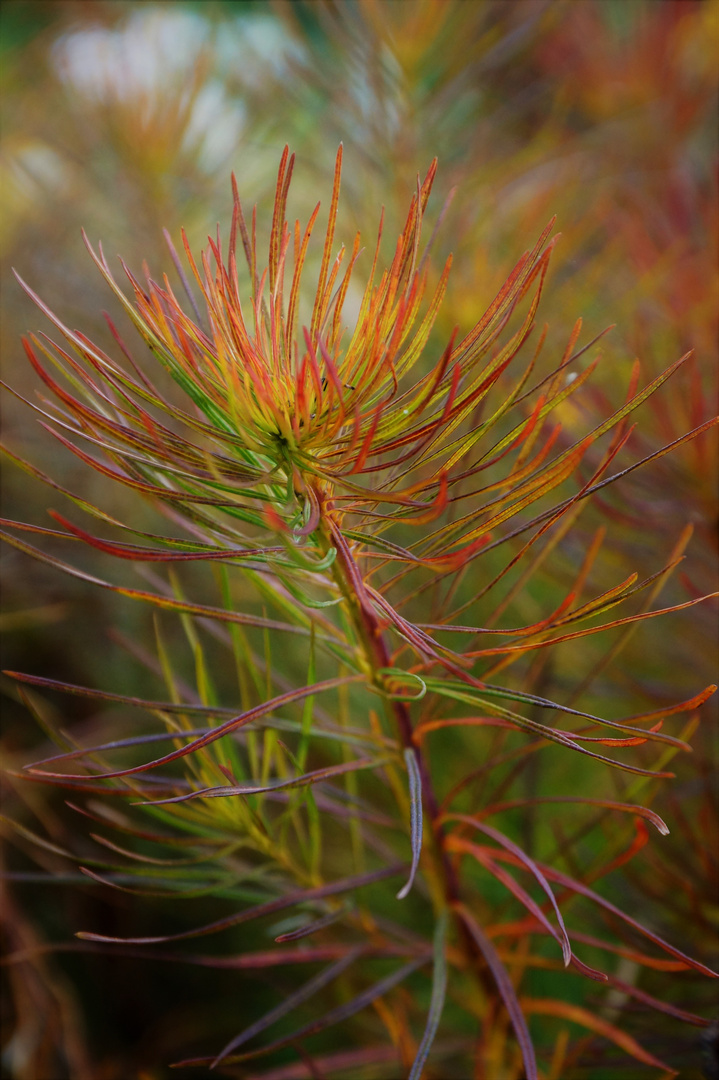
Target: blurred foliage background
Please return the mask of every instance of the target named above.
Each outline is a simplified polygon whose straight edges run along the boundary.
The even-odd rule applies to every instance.
[[[690,348],[695,356],[641,411],[632,456],[648,454],[717,412],[717,263],[717,91],[719,80],[719,5],[713,0],[398,0],[162,3],[91,0],[5,0],[0,21],[2,144],[0,158],[3,379],[31,400],[37,385],[18,340],[43,319],[10,275],[12,265],[66,322],[109,348],[111,339],[101,313],[112,301],[84,251],[79,229],[137,270],[145,259],[155,275],[170,268],[162,228],[176,238],[184,225],[194,250],[231,214],[230,171],[236,172],[243,200],[267,212],[284,143],[298,154],[290,213],[305,219],[329,183],[338,142],[344,142],[345,168],[338,235],[347,240],[360,227],[370,247],[380,206],[386,206],[386,237],[394,238],[415,183],[436,155],[440,166],[434,214],[455,190],[436,240],[436,263],[453,250],[455,261],[439,326],[440,336],[472,325],[517,259],[555,213],[561,236],[539,314],[549,322],[547,353],[556,360],[578,315],[584,317],[584,341],[615,323],[601,345],[602,361],[582,408],[601,414],[621,401],[636,356],[645,383]],[[51,1080],[62,1058],[78,1080],[166,1076],[164,1062],[199,1035],[219,1041],[242,1012],[243,976],[230,972],[178,971],[114,955],[35,954],[33,961],[7,969],[5,1064],[11,1077]],[[138,643],[148,638],[149,616],[7,550],[2,555],[4,667],[152,696],[152,676]],[[631,477],[607,498],[607,580],[662,567],[687,523],[694,529],[683,568],[661,594],[662,607],[717,588],[717,443],[711,432]],[[652,925],[710,964],[717,919],[716,715],[709,709],[675,781],[658,795],[673,834],[631,863],[623,882]],[[624,712],[694,694],[716,676],[716,605],[650,623],[622,640],[622,660],[609,670],[608,650],[620,640],[563,649],[560,668],[544,673],[543,693],[560,696],[585,681],[591,710],[621,697]],[[11,951],[70,939],[74,930],[92,925],[142,932],[143,917],[128,900],[91,885],[65,889],[68,864],[48,850],[39,854],[16,836],[8,846],[7,945]],[[101,481],[48,437],[20,402],[4,396],[4,440],[67,487],[102,503]],[[569,563],[587,544],[601,517],[594,511],[542,570],[546,580],[514,599],[518,619],[538,619],[547,595],[571,578]],[[37,818],[57,843],[74,827],[60,795],[13,782],[5,785],[5,812],[28,822]],[[702,1075],[696,1031],[643,1015],[634,1020],[644,1033],[655,1025],[652,1049],[694,1078]],[[45,507],[62,502],[6,463],[3,474],[3,516],[46,523]],[[14,767],[36,753],[43,734],[4,682],[4,762]],[[97,733],[104,721],[92,705],[46,696],[36,704],[79,734]],[[649,990],[704,1012],[717,1004],[712,986],[688,978],[678,992],[665,972]],[[113,513],[138,513],[122,491],[113,495]],[[616,1076],[608,1059],[586,1076]],[[56,881],[39,889],[33,875],[51,871]],[[566,426],[588,422],[567,409]]]

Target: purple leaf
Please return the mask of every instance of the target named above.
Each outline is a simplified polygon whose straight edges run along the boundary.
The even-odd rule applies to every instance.
[[[534,1050],[527,1024],[510,978],[506,970],[489,939],[466,907],[457,901],[453,907],[464,923],[483,956],[494,978],[501,996],[505,1004],[521,1050],[526,1072],[526,1080],[539,1080]]]

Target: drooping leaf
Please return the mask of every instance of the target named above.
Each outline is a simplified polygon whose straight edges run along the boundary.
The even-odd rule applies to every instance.
[[[682,962],[688,967],[714,978],[719,978],[719,974],[704,964],[693,959],[667,942],[653,931],[636,920],[596,892],[576,879],[571,878],[559,871],[542,863],[537,863],[547,879],[562,885],[572,891],[589,899],[614,915],[660,947],[664,951]],[[509,852],[498,852],[496,857],[522,866],[522,862]]]
[[[422,800],[422,781],[416,754],[412,746],[404,749],[404,755],[408,776],[410,800],[410,836],[412,852],[412,860],[409,878],[397,895],[397,899],[404,899],[411,889],[419,863],[422,845],[423,829]]]
[[[647,1051],[631,1036],[593,1011],[579,1005],[553,999],[535,999],[522,997],[521,1004],[528,1014],[557,1016],[574,1022],[609,1039],[635,1059],[646,1065],[661,1069],[670,1077],[679,1074]]]
[[[522,1055],[526,1072],[526,1080],[539,1080],[535,1052],[525,1017],[513,986],[506,969],[499,958],[491,942],[467,907],[458,901],[452,906],[462,920],[485,960],[495,981],[510,1018]]]
[[[579,803],[583,805],[596,806],[629,813],[644,818],[652,823],[662,835],[668,835],[670,830],[661,817],[649,808],[632,804],[622,803],[607,799],[603,799],[578,795],[552,795],[548,796],[536,796],[497,803],[485,808],[474,815],[475,820],[516,807],[541,803]]]
[[[456,813],[443,815],[443,820],[459,821],[468,824],[482,832],[507,850],[512,852],[532,874],[548,898],[558,921],[562,951],[565,966],[569,966],[572,956],[572,951],[569,939],[562,915],[553,892],[545,876],[535,861],[528,856],[521,848],[502,833],[469,815]]]
[[[629,762],[625,762],[599,754],[584,747],[569,734],[542,724],[533,719],[502,707],[481,697],[481,691],[471,694],[465,687],[457,688],[445,680],[426,680],[428,687],[438,694],[476,706],[476,705],[505,719],[513,726],[520,730],[537,735],[542,738],[619,768],[627,772],[658,777],[672,776],[675,774],[645,769]],[[653,733],[653,738],[661,737],[661,733]],[[672,737],[664,738],[676,742]]]

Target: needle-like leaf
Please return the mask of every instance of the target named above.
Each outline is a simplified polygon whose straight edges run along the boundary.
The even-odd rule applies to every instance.
[[[411,889],[419,863],[422,845],[423,831],[422,798],[422,782],[415,750],[410,747],[405,749],[404,756],[408,774],[410,801],[410,835],[412,854],[412,860],[409,879],[397,895],[397,899],[404,899]]]
[[[155,944],[192,938],[218,932],[296,905],[322,899],[328,896],[349,892],[396,875],[404,869],[401,863],[368,873],[344,879],[312,889],[294,892],[192,930],[170,935],[162,935],[149,937],[121,938],[80,931],[76,936],[83,940],[112,943],[145,944]]]
[[[276,1007],[265,1014],[228,1043],[212,1062],[209,1068],[213,1069],[225,1059],[230,1053],[280,1019],[285,1015],[302,1004],[348,969],[362,955],[363,947],[359,946],[349,950],[345,956],[325,969],[298,990],[288,996]]]
[[[499,958],[491,942],[465,904],[455,903],[454,909],[462,920],[485,960],[495,981],[510,1018],[522,1054],[527,1080],[538,1080],[539,1077],[534,1049],[526,1021],[519,1001],[506,969]]]
[[[409,1075],[409,1080],[419,1080],[428,1057],[438,1029],[444,1005],[447,984],[446,941],[448,922],[448,912],[443,910],[437,921],[434,938],[434,956],[431,1000],[425,1030]]]

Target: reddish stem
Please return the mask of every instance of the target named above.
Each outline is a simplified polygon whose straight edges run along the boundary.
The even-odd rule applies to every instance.
[[[323,516],[323,537],[326,543],[334,547],[337,553],[334,565],[335,578],[350,608],[355,626],[362,641],[368,665],[368,676],[380,690],[385,689],[377,672],[391,666],[391,658],[384,639],[379,620],[364,586],[362,576],[346,541],[339,528],[330,518]],[[435,840],[445,881],[445,896],[449,906],[459,901],[459,884],[456,871],[445,846],[445,829],[439,822],[440,813],[427,764],[419,746],[414,742],[412,722],[407,704],[393,699],[390,703],[400,740],[404,748],[411,748],[415,755],[421,778],[423,800]]]

